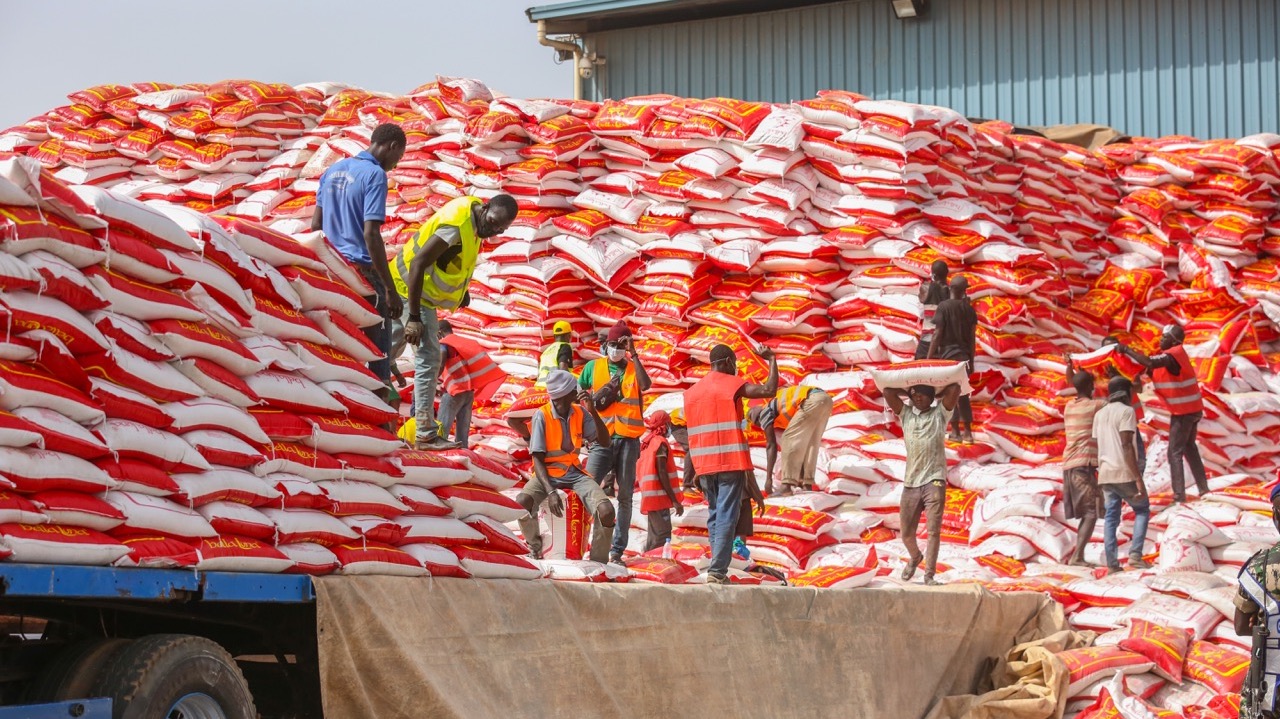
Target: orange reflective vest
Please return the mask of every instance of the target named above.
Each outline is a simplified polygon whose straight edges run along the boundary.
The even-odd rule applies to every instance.
[[[545,429],[545,441],[546,451],[543,462],[551,479],[563,478],[573,467],[581,470],[580,450],[582,445],[585,411],[575,403],[571,408],[568,423],[573,451],[563,450],[563,421],[555,415],[550,402],[539,410],[543,416],[543,425]]]
[[[690,449],[690,459],[698,476],[735,471],[752,472],[753,467],[748,444],[742,428],[742,404],[736,401],[737,392],[747,383],[740,377],[712,371],[685,392],[684,407],[688,430]]]
[[[794,386],[779,390],[774,401],[777,412],[777,416],[774,422],[774,429],[778,431],[785,430],[798,411],[803,402],[807,399],[814,387],[804,386]]]
[[[456,395],[468,391],[475,392],[474,402],[487,402],[507,376],[478,343],[451,333],[440,340],[441,345],[451,348],[450,356],[443,366],[445,372],[444,381],[445,391],[450,395]]]
[[[678,474],[668,441],[664,438],[658,438],[649,442],[641,451],[637,467],[637,474],[640,496],[640,513],[645,514],[670,509],[674,506],[666,493],[659,479],[658,466],[658,452],[662,447],[667,447],[666,466],[668,481],[674,482]]]
[[[599,413],[611,435],[626,438],[639,438],[645,433],[645,427],[643,417],[643,400],[636,380],[634,366],[628,357],[621,387],[621,395],[618,401],[605,410],[600,410]],[[599,391],[611,380],[610,367],[607,358],[593,359],[592,378],[592,392]]]
[[[1177,375],[1162,367],[1154,368],[1151,374],[1154,392],[1168,405],[1171,415],[1187,415],[1203,411],[1203,403],[1201,391],[1194,368],[1184,348],[1180,345],[1168,349],[1165,353],[1176,359],[1182,371]]]

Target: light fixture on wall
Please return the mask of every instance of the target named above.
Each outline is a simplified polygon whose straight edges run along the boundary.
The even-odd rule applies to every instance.
[[[891,0],[892,6],[897,19],[919,18],[926,12],[927,0]]]

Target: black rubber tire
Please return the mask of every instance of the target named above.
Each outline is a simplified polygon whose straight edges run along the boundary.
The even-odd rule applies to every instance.
[[[67,647],[46,664],[27,690],[26,699],[32,703],[62,701],[91,698],[91,693],[109,661],[131,642],[126,639],[107,639],[99,638],[76,642]]]
[[[118,654],[94,687],[94,695],[113,699],[113,719],[166,719],[175,703],[187,694],[200,693],[214,699],[228,719],[257,719],[257,714],[248,685],[232,656],[218,644],[203,637],[175,634],[160,634],[139,638]]]

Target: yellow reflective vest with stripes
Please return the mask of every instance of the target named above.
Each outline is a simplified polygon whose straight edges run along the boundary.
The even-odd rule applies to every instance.
[[[449,201],[423,225],[414,240],[406,244],[391,265],[391,273],[397,292],[406,299],[409,295],[407,281],[412,261],[441,226],[452,226],[460,231],[460,252],[443,268],[437,263],[428,267],[424,273],[421,300],[422,305],[439,309],[455,310],[462,302],[476,265],[481,243],[474,226],[473,207],[483,203],[479,197],[467,196]]]

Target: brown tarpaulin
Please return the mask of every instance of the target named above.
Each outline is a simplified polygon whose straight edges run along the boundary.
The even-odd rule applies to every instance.
[[[935,706],[927,719],[1045,719],[1063,716],[1069,683],[1069,672],[1065,664],[1054,656],[1059,652],[1092,645],[1097,636],[1092,632],[1075,632],[1063,630],[1044,638],[1021,644],[1013,648],[992,674],[993,685],[999,688],[984,694],[948,697]]]
[[[1090,150],[1094,150],[1124,136],[1121,132],[1107,126],[1088,124],[1078,124],[1076,125],[1061,125],[1049,127],[1037,127],[1033,129],[1042,133],[1047,138],[1061,143],[1070,144]]]
[[[920,718],[945,697],[991,690],[990,674],[1012,646],[1062,630],[1062,610],[1045,595],[992,594],[970,586],[908,591],[588,584],[381,577],[342,577],[317,580],[320,668],[326,719],[577,717],[765,717]]]

